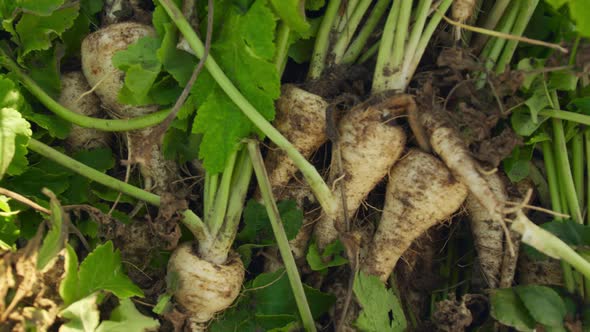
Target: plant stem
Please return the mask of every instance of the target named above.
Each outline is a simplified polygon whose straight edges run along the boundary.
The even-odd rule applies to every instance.
[[[583,133],[579,132],[574,135],[571,141],[572,167],[572,171],[574,183],[576,191],[576,195],[578,199],[578,204],[581,208],[584,204],[584,142]],[[583,219],[581,222],[583,223]]]
[[[313,52],[311,59],[309,72],[308,75],[308,79],[313,80],[320,78],[324,69],[330,43],[330,38],[331,30],[341,4],[342,0],[330,0],[328,5],[317,34]]]
[[[337,213],[337,205],[329,187],[326,184],[321,176],[312,164],[308,162],[290,142],[259,113],[248,101],[232,83],[216,62],[213,56],[209,55],[206,60],[205,66],[215,80],[233,102],[239,107],[246,117],[278,147],[282,149],[288,155],[303,174],[326,214],[334,217]],[[177,26],[197,56],[199,57],[203,56],[204,50],[203,44],[177,7],[169,0],[160,0],[160,2]],[[330,2],[329,6],[335,3],[340,1],[336,0]]]
[[[590,125],[590,116],[578,113],[570,112],[556,109],[552,110],[546,109],[545,110],[541,110],[538,114],[543,116],[547,116],[552,118],[570,121],[586,125]]]
[[[62,118],[81,127],[95,129],[103,131],[118,132],[135,130],[150,127],[158,124],[166,118],[170,110],[164,110],[138,117],[129,119],[105,119],[89,117],[72,111],[66,108],[53,99],[8,56],[4,51],[0,49],[0,64],[14,75],[22,85],[46,107],[50,111]]]
[[[496,26],[502,17],[506,9],[511,2],[511,0],[497,0],[488,15],[485,15],[485,20],[481,27],[488,30],[495,30]],[[476,38],[473,43],[473,48],[477,51],[481,49],[486,43],[489,37],[488,35],[484,34],[479,34]]]
[[[213,204],[215,201],[215,197],[219,183],[219,174],[212,174],[206,171],[205,176],[204,194],[203,203],[204,201],[203,207],[205,222],[208,218],[208,215],[213,213],[212,210]]]
[[[374,72],[372,87],[372,95],[388,90],[388,77],[391,72],[391,68],[388,68],[389,60],[391,53],[395,36],[396,22],[398,18],[401,6],[401,1],[395,1],[391,8],[383,29],[383,33],[380,41],[378,54]]]
[[[522,36],[540,0],[527,0],[525,1],[521,0],[521,7],[519,11],[519,14],[513,27],[511,34],[515,36]],[[503,73],[507,68],[511,61],[518,44],[517,40],[512,39],[507,41],[505,46],[496,66],[495,73]]]
[[[350,45],[344,54],[341,61],[344,64],[351,64],[355,62],[360,55],[368,40],[377,25],[381,19],[387,8],[391,0],[378,0],[373,9],[369,17],[364,24],[361,30],[355,39]]]
[[[522,211],[518,211],[517,216],[510,228],[522,235],[522,241],[538,250],[548,256],[562,260],[568,263],[575,269],[583,274],[586,278],[590,278],[590,263],[573,250],[573,249],[554,235],[531,222]]]
[[[29,142],[28,149],[37,153],[91,180],[110,188],[158,207],[160,206],[161,201],[159,196],[136,187],[100,172],[54,149],[35,139],[31,138]],[[183,211],[183,223],[189,228],[196,238],[201,240],[207,237],[208,233],[204,224],[199,217],[190,210]]]
[[[276,44],[276,52],[274,60],[275,65],[280,78],[282,76],[287,61],[289,46],[289,37],[291,31],[288,25],[283,22],[279,24],[277,35]]]
[[[215,200],[213,203],[213,210],[211,214],[206,216],[206,222],[212,238],[216,238],[225,218],[230,192],[232,190],[231,186],[234,169],[235,168],[238,151],[232,152],[226,162],[219,187],[215,195]],[[242,149],[241,145],[238,149]]]
[[[550,141],[545,141],[541,143],[545,167],[547,175],[547,180],[549,187],[550,196],[551,198],[552,210],[563,214],[563,210],[559,190],[559,185],[557,175],[557,170]],[[572,268],[566,263],[561,261],[565,287],[571,293],[573,293],[575,289],[575,285]],[[559,221],[559,218],[555,219]]]
[[[446,13],[449,8],[452,4],[453,0],[443,0],[437,9],[433,14],[428,23],[421,36],[415,51],[413,54],[407,54],[407,59],[405,60],[410,62],[405,66],[407,69],[404,74],[405,80],[406,80],[405,85],[409,84],[409,82],[413,76],[420,62],[428,44],[437,27],[442,19],[444,13]]]
[[[432,4],[432,0],[421,0],[416,10],[416,20],[413,27],[411,32],[409,38],[406,48],[406,54],[410,55],[410,59],[415,52],[425,27],[426,22],[430,8]],[[404,63],[403,72],[406,73],[408,72],[411,61],[405,61]]]
[[[270,182],[257,141],[248,141],[248,148],[260,190],[271,224],[277,243],[288,276],[304,327],[306,331],[316,331],[314,320],[309,307],[299,273],[282,222],[275,200],[273,196]]]
[[[346,24],[340,32],[339,36],[336,42],[333,47],[332,52],[334,59],[334,64],[338,64],[340,63],[345,52],[358,27],[359,24],[372,1],[373,0],[362,0],[356,7]]]
[[[587,201],[586,204],[586,224],[590,226],[590,212],[587,210],[590,209],[590,133],[587,129],[583,134],[584,136],[585,145],[586,167],[587,176],[586,191],[587,189],[586,196]]]
[[[231,192],[228,200],[226,213],[225,213],[223,225],[219,231],[217,237],[212,239],[212,243],[206,245],[204,256],[213,261],[222,263],[226,261],[237,232],[252,174],[253,169],[247,149],[242,148],[239,154],[231,184]],[[201,246],[198,248],[201,250]]]

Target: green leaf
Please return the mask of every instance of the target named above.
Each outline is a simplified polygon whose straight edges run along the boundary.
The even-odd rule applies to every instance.
[[[3,107],[0,110],[0,177],[1,180],[5,174],[16,174],[20,173],[26,168],[27,162],[25,156],[27,151],[26,146],[32,134],[29,123],[25,120],[17,110],[13,108]],[[10,167],[12,162],[16,163]],[[0,90],[2,83],[0,80]]]
[[[160,42],[157,38],[148,36],[140,39],[125,50],[120,51],[115,54],[112,59],[114,66],[126,72],[125,79],[125,84],[119,94],[119,101],[126,104],[137,105],[144,105],[152,103],[151,99],[148,95],[150,90],[161,70],[161,64],[157,56],[157,51],[160,46]]]
[[[50,48],[52,40],[62,35],[66,30],[72,26],[78,14],[80,4],[75,2],[58,10],[54,11],[48,16],[41,16],[30,13],[24,13],[16,26],[16,31],[19,37],[21,48],[19,49],[20,57],[23,57],[32,51],[39,50],[45,50]]]
[[[53,137],[61,139],[65,139],[69,135],[71,127],[71,123],[64,119],[52,114],[48,114],[40,112],[45,108],[41,104],[36,104],[32,106],[25,104],[21,111],[22,115],[28,120],[36,124],[40,127],[47,130],[48,133]],[[34,133],[39,134],[42,132],[38,130]]]
[[[303,34],[308,32],[310,28],[310,24],[306,21],[305,12],[305,0],[270,0],[271,4],[278,15],[290,29],[300,34]]]
[[[539,122],[538,117],[538,113],[542,110],[546,108],[551,105],[550,101],[547,96],[546,92],[541,88],[537,88],[539,89],[535,89],[533,93],[524,103],[528,108],[530,112],[532,120],[535,123]]]
[[[514,290],[530,313],[533,318],[538,322],[545,325],[555,327],[563,326],[564,320],[566,313],[566,308],[564,303],[559,294],[552,289],[548,287],[536,285],[529,285],[514,287]]]
[[[138,332],[157,331],[160,325],[158,320],[145,316],[138,311],[133,303],[130,299],[121,299],[118,307],[114,309],[110,316],[110,320],[102,322],[96,331],[97,332]]]
[[[356,275],[353,286],[353,291],[361,306],[362,310],[355,323],[362,331],[372,332],[385,331],[404,331],[407,327],[407,323],[401,303],[394,293],[386,288],[377,276],[372,276],[361,272]]]
[[[510,118],[511,123],[512,127],[517,134],[521,136],[530,136],[549,118],[545,117],[541,117],[539,120],[538,118],[534,121],[531,115],[527,112],[526,112],[524,107],[514,110]]]
[[[569,10],[570,16],[576,24],[577,29],[580,34],[586,37],[590,37],[590,22],[587,18],[589,17],[590,13],[590,8],[586,0],[546,0],[546,2],[552,5],[557,9],[566,4],[569,6]]]
[[[38,15],[43,16],[47,16],[64,4],[64,0],[16,0],[17,4],[26,12],[29,12]]]
[[[51,215],[49,219],[49,225],[50,229],[47,233],[39,250],[37,260],[37,269],[42,270],[51,260],[55,258],[58,254],[65,246],[67,242],[69,232],[66,217],[59,202],[54,193],[45,188],[44,192],[50,199],[50,205]]]
[[[562,91],[572,91],[576,89],[579,80],[578,76],[571,72],[567,71],[559,71],[557,72],[552,72],[549,74],[548,85],[548,89],[554,89]]]
[[[517,147],[512,151],[511,155],[503,160],[502,163],[504,170],[512,182],[517,182],[522,180],[529,176],[530,168],[530,160],[532,159],[533,147],[532,145],[528,145],[530,146]]]
[[[34,81],[46,92],[52,97],[57,98],[59,95],[61,88],[58,53],[60,49],[58,46],[50,49],[41,51],[36,51],[29,53],[25,60],[25,65],[29,70],[29,74]]]
[[[345,248],[338,239],[327,246],[322,254],[320,254],[317,244],[314,241],[309,247],[308,252],[306,256],[307,261],[313,271],[323,271],[331,267],[343,265],[348,263],[348,260],[341,255],[344,253]]]
[[[16,223],[16,217],[19,211],[12,211],[8,203],[8,199],[6,196],[0,195],[0,249],[8,250],[14,245],[20,234],[20,230]]]
[[[59,289],[59,293],[66,306],[67,306],[74,302],[78,297],[77,293],[78,281],[78,258],[75,251],[73,247],[66,243],[65,265],[64,263],[65,274],[63,279],[60,284]]]
[[[493,289],[490,297],[491,307],[491,315],[498,321],[503,324],[514,328],[519,331],[533,331],[535,328],[535,319],[530,314],[519,297],[517,295],[512,288],[505,288],[501,289]]]
[[[265,206],[253,200],[249,200],[244,210],[244,227],[237,237],[238,240],[243,243],[254,243],[262,245],[267,245],[276,243],[269,218]],[[295,238],[302,224],[303,218],[303,212],[297,206],[296,202],[291,200],[277,202],[277,205],[286,234],[289,240]]]
[[[263,273],[256,277],[249,288],[255,289],[252,300],[256,305],[255,312],[257,316],[267,316],[290,315],[298,319],[294,313],[297,313],[297,307],[289,281],[284,269],[271,273]],[[309,303],[312,315],[316,318],[327,312],[328,308],[335,302],[333,296],[321,292],[304,284],[304,290]],[[284,325],[274,327],[280,327]]]
[[[202,136],[197,134],[187,133],[179,129],[171,127],[166,133],[163,140],[162,147],[164,157],[169,160],[175,160],[182,164],[198,158],[198,151]]]
[[[267,7],[265,0],[257,0],[246,13],[236,6],[227,6],[225,18],[218,38],[212,45],[211,52],[227,75],[246,98],[267,120],[274,119],[274,100],[280,96],[280,78],[272,61],[275,51],[274,40],[275,18],[271,9]],[[221,88],[214,83],[210,75],[200,75],[192,91],[197,100],[205,102],[199,107],[192,132],[204,134],[199,154],[204,161],[204,166],[207,171],[213,173],[221,172],[229,155],[235,150],[240,140],[256,131],[253,124],[245,117],[237,106],[232,102]]]
[[[305,4],[305,8],[308,10],[318,10],[322,8],[325,4],[325,0],[306,0]]]
[[[97,306],[97,301],[98,293],[93,293],[76,302],[73,303],[59,313],[59,317],[71,320],[60,327],[60,332],[94,332],[99,323],[99,319],[100,313]]]
[[[121,255],[119,251],[114,249],[112,241],[109,241],[104,244],[99,246],[91,253],[86,258],[80,265],[78,276],[79,282],[79,296],[84,297],[97,291],[102,290],[111,292],[121,299],[133,296],[143,296],[141,289],[132,282],[123,272],[121,262]]]

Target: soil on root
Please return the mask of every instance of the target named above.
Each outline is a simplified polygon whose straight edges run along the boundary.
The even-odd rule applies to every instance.
[[[511,154],[514,148],[522,144],[522,140],[505,122],[509,115],[508,110],[521,101],[515,99],[514,94],[522,83],[523,74],[516,72],[507,72],[498,76],[488,73],[483,80],[476,74],[485,72],[483,66],[465,49],[452,48],[441,51],[437,61],[438,68],[432,71],[420,73],[415,79],[416,87],[410,90],[417,95],[420,112],[429,111],[436,111],[445,122],[452,125],[459,134],[472,153],[473,157],[493,168],[497,167],[502,160]],[[481,82],[485,85],[482,89],[477,85]]]

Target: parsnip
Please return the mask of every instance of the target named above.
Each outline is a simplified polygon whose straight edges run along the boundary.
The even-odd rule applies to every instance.
[[[174,288],[175,300],[183,306],[191,315],[191,331],[205,331],[207,323],[215,314],[228,308],[234,301],[240,293],[245,274],[243,264],[238,255],[234,253],[230,255],[224,264],[214,264],[199,258],[197,252],[191,243],[184,243],[176,248],[168,263],[167,283],[169,287]]]
[[[103,112],[100,107],[100,101],[94,93],[86,93],[91,89],[81,71],[76,71],[61,74],[61,93],[59,97],[58,102],[69,109],[80,114],[93,117],[103,117]],[[111,133],[101,131],[94,129],[84,128],[73,125],[70,133],[66,140],[66,147],[73,152],[103,147],[107,147],[111,140]]]
[[[331,164],[331,178],[335,181],[342,181],[345,190],[340,191],[340,184],[334,183],[334,194],[335,200],[339,205],[339,211],[346,211],[348,217],[352,218],[362,202],[372,189],[384,178],[388,171],[400,156],[405,146],[406,140],[405,132],[399,127],[388,123],[392,112],[392,108],[397,107],[397,96],[373,105],[362,104],[354,108],[341,119],[338,127],[339,135],[338,142],[340,157],[333,157]],[[318,246],[321,249],[338,238],[338,233],[344,230],[344,220],[342,215],[332,216],[324,214],[317,223],[314,231]],[[344,174],[339,174],[340,166]],[[346,200],[341,199],[343,194]],[[341,159],[343,165],[339,165]]]
[[[155,30],[147,25],[131,22],[124,22],[110,25],[89,35],[83,40],[81,49],[82,57],[82,66],[84,74],[111,116],[118,118],[130,118],[154,112],[158,109],[157,105],[136,106],[123,104],[118,101],[119,92],[124,85],[124,73],[113,66],[112,58],[116,52],[127,49],[128,46],[143,37],[155,36]],[[142,174],[146,180],[146,188],[158,193],[171,191],[171,184],[177,180],[179,169],[175,162],[165,160],[159,146],[145,146],[144,142],[151,132],[151,127],[147,129],[129,132],[127,138],[129,160],[140,164]]]
[[[363,271],[378,276],[385,282],[401,256],[414,240],[435,224],[450,217],[461,205],[467,196],[467,187],[456,179],[440,160],[433,156],[412,148],[391,170],[382,217],[369,249],[369,253],[362,265]]]

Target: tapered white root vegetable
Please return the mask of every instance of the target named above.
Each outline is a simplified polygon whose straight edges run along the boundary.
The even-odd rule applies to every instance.
[[[308,158],[326,142],[326,109],[329,105],[323,98],[292,85],[283,85],[281,96],[277,102],[276,118],[273,122],[274,127],[289,140],[305,158]],[[281,196],[281,188],[285,187],[298,169],[291,159],[280,149],[275,148],[269,151],[265,158],[265,162],[274,196]]]
[[[442,162],[432,155],[413,149],[391,169],[382,217],[369,249],[369,253],[362,265],[363,271],[377,276],[385,283],[399,259],[413,241],[431,227],[448,218],[460,207],[467,195],[467,187],[456,179]]]
[[[500,224],[494,221],[486,209],[480,204],[478,199],[472,193],[467,197],[465,206],[469,216],[470,224],[475,247],[479,260],[479,264],[483,275],[487,283],[490,288],[497,288],[499,284],[504,252],[504,232]],[[490,188],[499,200],[507,200],[507,195],[504,183],[498,173],[494,173],[485,177]]]
[[[232,252],[224,264],[214,264],[199,258],[192,243],[183,243],[176,248],[169,260],[167,276],[168,287],[174,291],[174,299],[185,308],[191,316],[191,331],[205,331],[207,322],[217,313],[227,309],[234,301],[240,293],[245,274],[243,264],[238,255]]]
[[[61,75],[61,93],[58,100],[60,104],[73,111],[80,114],[92,117],[102,118],[104,113],[100,107],[100,101],[94,93],[86,93],[91,89],[81,71],[68,72]],[[103,131],[99,131],[95,129],[83,128],[76,125],[73,125],[69,135],[65,140],[66,146],[70,151],[79,151],[110,146],[111,134]]]
[[[409,114],[414,113],[416,116],[410,116],[409,119],[416,118],[421,123],[412,125],[413,128],[420,126],[421,130],[417,134],[424,134],[433,151],[443,160],[445,164],[456,178],[467,186],[472,194],[488,212],[492,220],[503,225],[504,221],[505,202],[497,197],[492,190],[482,174],[480,173],[483,168],[471,155],[468,149],[455,130],[452,126],[448,124],[443,114],[439,114],[436,110],[432,110],[432,105],[425,105],[424,110],[417,114],[416,104],[411,96],[406,96],[407,108]]]
[[[118,98],[119,92],[124,87],[125,74],[113,65],[112,58],[116,52],[127,49],[129,45],[144,37],[155,36],[155,31],[151,26],[133,22],[123,22],[114,24],[88,35],[83,41],[81,48],[83,73],[110,114],[116,118],[130,118],[148,114],[157,111],[158,105],[133,106],[119,103]],[[178,167],[174,162],[165,160],[160,149],[157,145],[151,146],[145,146],[144,142],[153,129],[149,129],[129,132],[127,138],[129,160],[140,164],[142,174],[146,179],[146,188],[157,193],[171,191],[170,185],[177,180]]]
[[[88,35],[83,41],[81,47],[81,56],[83,73],[95,92],[112,115],[118,118],[128,118],[135,117],[151,113],[157,111],[158,105],[137,106],[121,104],[118,100],[118,96],[121,89],[124,85],[125,74],[113,65],[112,59],[116,52],[127,49],[129,45],[144,37],[155,37],[157,32],[150,26],[133,22],[124,22],[111,25]]]
[[[339,166],[339,158],[333,157],[331,163],[331,179],[342,182],[345,190],[340,190],[340,184],[336,183],[334,190],[335,201],[340,205],[338,211],[345,211],[343,202],[345,202],[347,217],[352,218],[362,202],[370,192],[385,176],[390,168],[397,160],[405,147],[406,139],[405,132],[400,127],[387,123],[391,118],[392,110],[398,107],[396,95],[390,99],[375,105],[362,104],[354,108],[340,120],[338,127],[339,135],[338,142],[340,157],[342,164]],[[340,231],[344,231],[344,219],[342,215],[332,216],[324,214],[317,223],[314,231],[318,246],[321,250],[330,243],[337,239]],[[341,167],[343,175],[338,173]],[[343,194],[346,200],[341,199]]]

